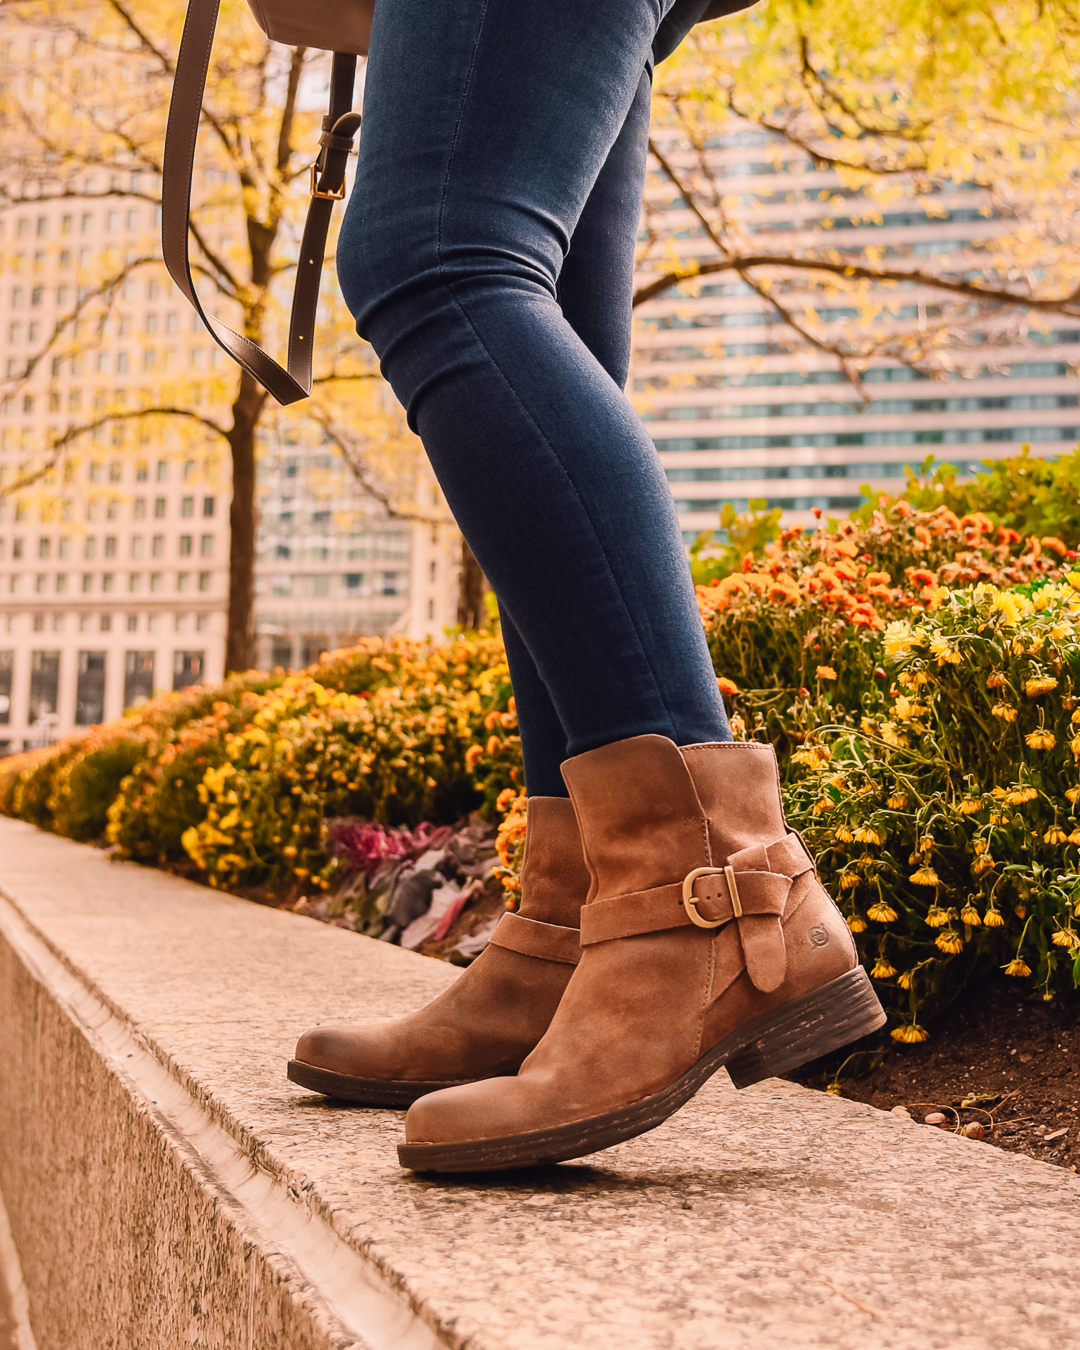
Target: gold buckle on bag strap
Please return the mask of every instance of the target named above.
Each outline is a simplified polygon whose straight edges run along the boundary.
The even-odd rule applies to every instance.
[[[743,911],[734,872],[730,865],[722,868],[708,867],[697,868],[687,874],[682,883],[682,903],[691,922],[699,927],[707,929],[717,928],[729,920],[723,918],[715,921],[706,920],[697,911],[697,902],[693,895],[693,886],[699,877],[707,875],[722,875],[726,881],[734,918],[742,918]]]
[[[319,172],[319,166],[317,162],[310,166],[310,196],[313,198],[333,200],[343,200],[345,196],[345,185],[344,180],[338,191],[328,191],[320,190],[317,185],[317,180]]]

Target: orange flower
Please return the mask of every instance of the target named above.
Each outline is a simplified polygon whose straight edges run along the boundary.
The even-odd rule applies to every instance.
[[[1063,559],[1069,550],[1062,540],[1053,536],[1046,536],[1041,539],[1042,546],[1051,550]]]
[[[786,586],[777,582],[769,587],[767,598],[773,603],[786,601],[797,602],[800,597],[797,587]]]
[[[998,537],[1000,542],[1004,544],[1011,544],[1019,541],[1021,537],[1018,531],[1009,527],[1002,526],[998,528]]]
[[[721,694],[729,697],[738,693],[738,686],[732,681],[724,677],[718,677],[718,684]]]
[[[848,560],[844,560],[835,564],[835,570],[837,574],[849,580],[856,580],[860,574],[855,564]]]
[[[837,672],[832,667],[824,665],[818,665],[816,668],[816,677],[820,680],[837,680]]]
[[[478,761],[484,757],[484,748],[477,744],[473,744],[466,749],[465,758],[465,762],[467,767],[470,771],[476,768]]]
[[[865,579],[867,586],[882,586],[887,587],[891,585],[891,578],[889,573],[883,572],[868,572]]]
[[[925,568],[917,568],[909,567],[904,570],[912,584],[919,585],[933,585],[936,580],[935,573]]]
[[[849,541],[838,541],[833,546],[833,550],[847,558],[853,558],[857,556],[859,551],[858,547]]]

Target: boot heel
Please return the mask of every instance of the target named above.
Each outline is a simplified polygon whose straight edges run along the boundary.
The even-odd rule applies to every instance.
[[[887,1019],[864,968],[859,966],[817,990],[793,1000],[761,1019],[759,1028],[749,1024],[744,1030],[753,1032],[752,1038],[726,1063],[728,1073],[736,1088],[744,1088],[770,1077],[778,1076],[850,1043],[880,1028]]]

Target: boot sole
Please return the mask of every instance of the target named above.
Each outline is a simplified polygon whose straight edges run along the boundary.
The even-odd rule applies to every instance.
[[[887,1018],[861,965],[814,991],[750,1020],[707,1052],[691,1069],[664,1090],[620,1109],[560,1127],[498,1138],[451,1144],[419,1143],[398,1145],[400,1165],[415,1171],[484,1172],[559,1162],[591,1154],[637,1136],[661,1124],[690,1099],[717,1070],[724,1066],[738,1089],[791,1070],[879,1029]]]
[[[291,1059],[287,1066],[287,1078],[299,1086],[336,1100],[369,1106],[405,1109],[421,1097],[442,1089],[461,1085],[472,1080],[415,1081],[405,1080],[370,1080],[341,1074]]]

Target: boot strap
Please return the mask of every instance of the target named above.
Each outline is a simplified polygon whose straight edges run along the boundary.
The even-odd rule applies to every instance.
[[[792,833],[770,845],[755,844],[730,856],[726,866],[694,868],[683,881],[589,903],[582,911],[581,947],[614,939],[691,926],[715,930],[733,921],[737,926],[751,981],[765,993],[781,984],[786,970],[786,953],[781,922],[793,880],[815,868],[799,835]]]
[[[503,915],[489,940],[491,944],[528,956],[574,965],[581,959],[580,930],[542,922],[510,911]]]

